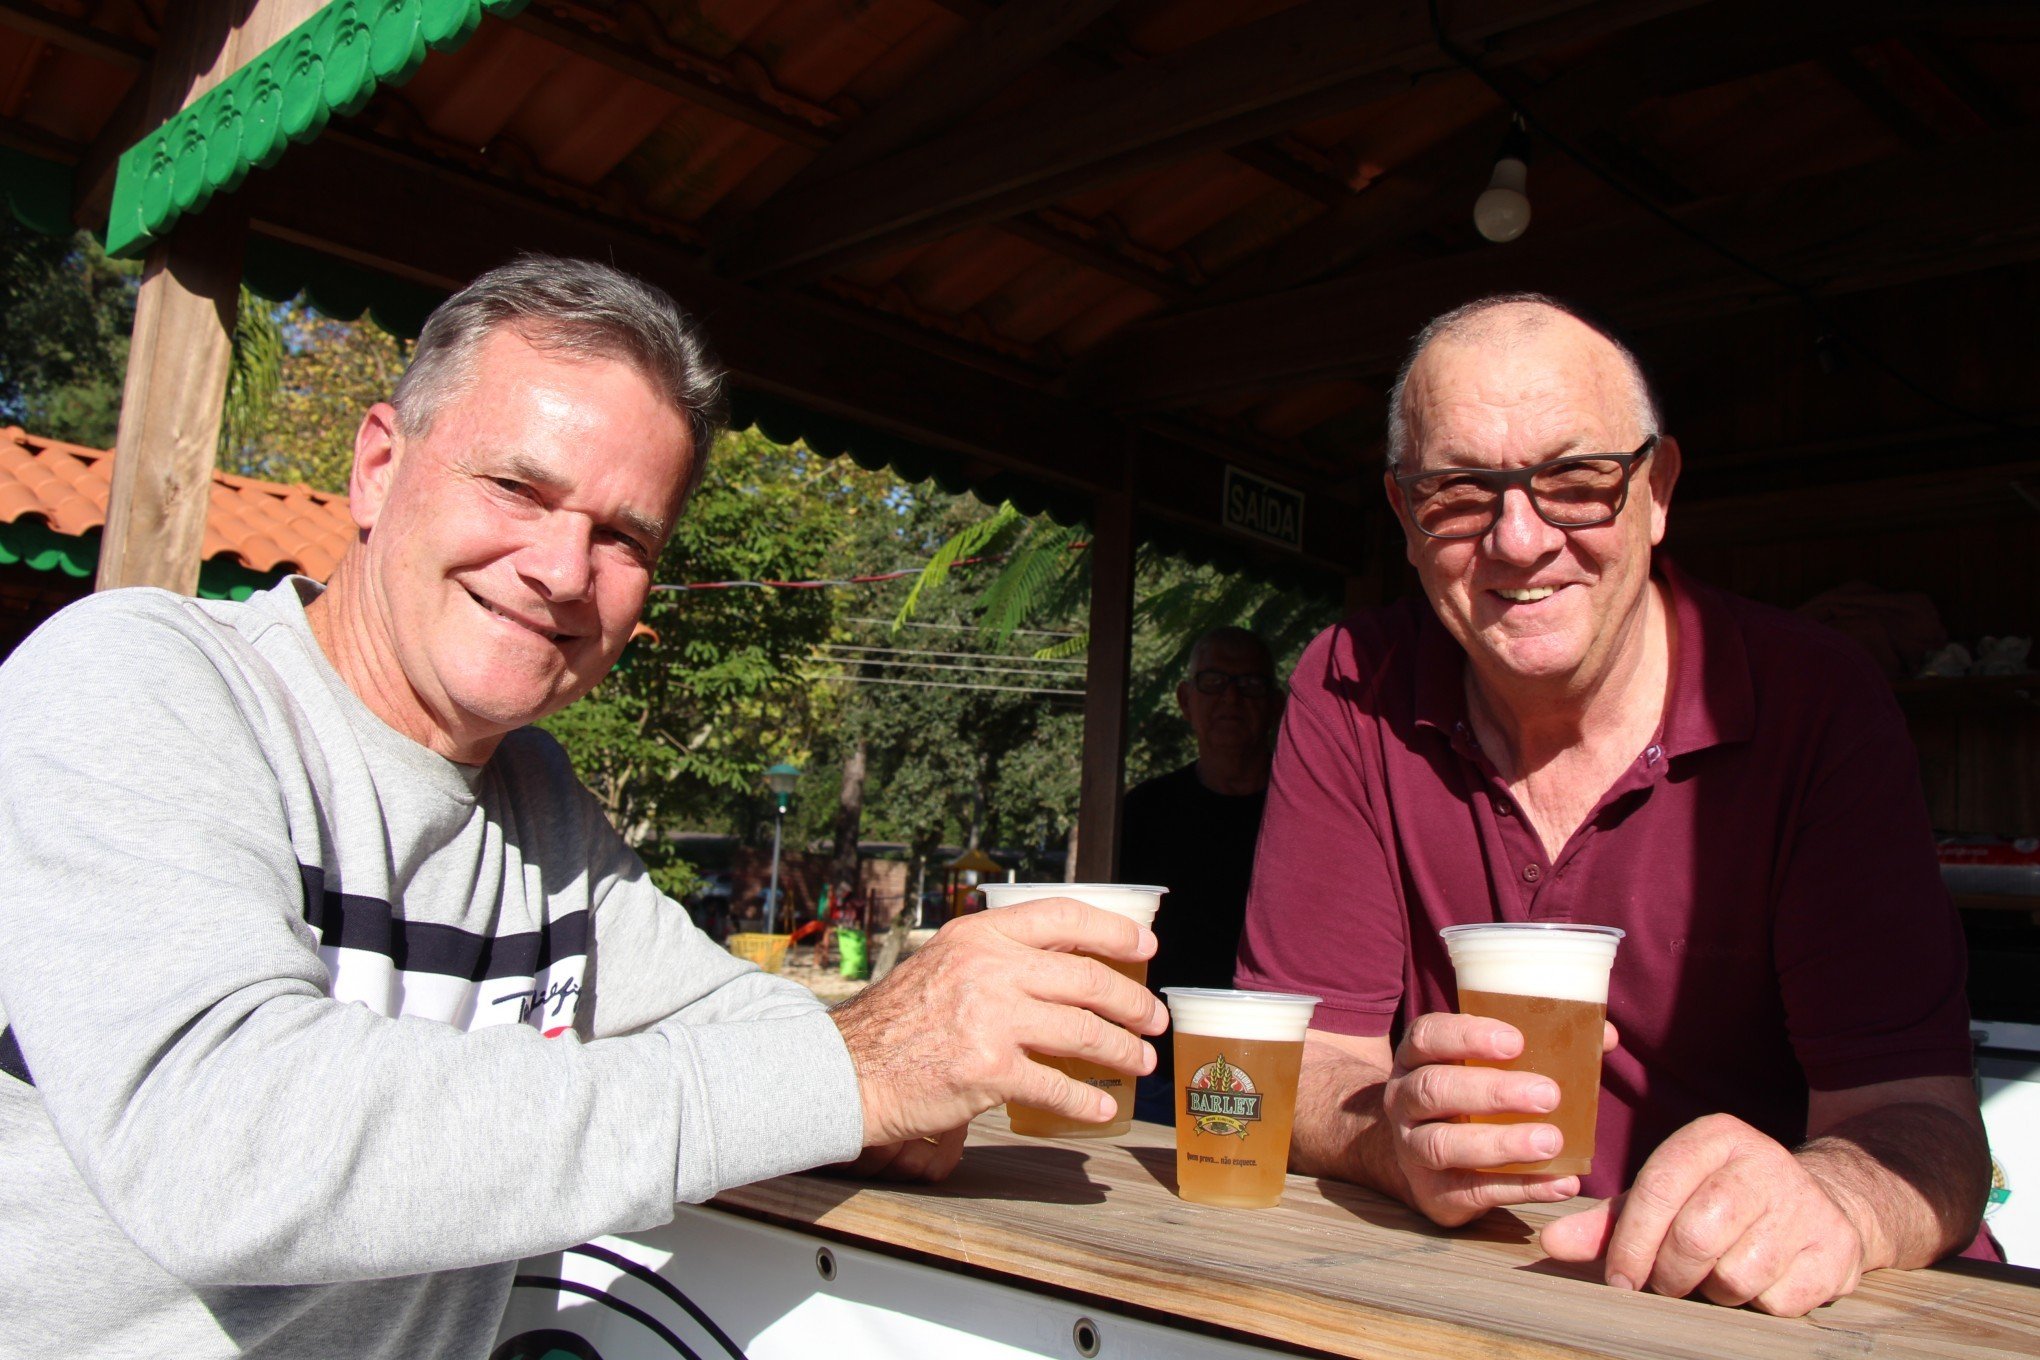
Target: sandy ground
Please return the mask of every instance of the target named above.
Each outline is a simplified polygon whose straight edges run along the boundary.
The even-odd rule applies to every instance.
[[[781,970],[782,975],[807,987],[827,1004],[834,1004],[855,995],[869,984],[865,981],[844,979],[839,975],[833,956],[825,968],[817,968],[813,962],[814,951],[809,945],[803,944],[790,950],[787,962]]]

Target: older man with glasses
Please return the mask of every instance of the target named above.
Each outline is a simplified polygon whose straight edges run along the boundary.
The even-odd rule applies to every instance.
[[[1259,636],[1240,627],[1223,627],[1204,634],[1191,649],[1185,675],[1176,688],[1177,705],[1194,734],[1198,757],[1187,766],[1139,784],[1124,799],[1119,874],[1126,881],[1168,885],[1165,925],[1148,973],[1150,986],[1228,987],[1231,983],[1268,782],[1273,735],[1283,707],[1268,646]],[[1174,1119],[1169,1044],[1157,1045],[1157,1069],[1138,1081],[1136,1115],[1164,1124]]]
[[[1633,355],[1552,299],[1512,294],[1468,304],[1425,328],[1392,392],[1386,485],[1425,597],[1358,614],[1316,639],[1298,666],[1276,758],[1239,968],[1242,985],[1322,995],[1305,1059],[1293,1167],[1376,1186],[1451,1226],[1503,1205],[1597,1195],[1607,1203],[1549,1224],[1543,1245],[1562,1260],[1604,1259],[1607,1283],[1797,1315],[1850,1291],[1864,1270],[1925,1265],[1974,1241],[1990,1173],[1970,1071],[1962,932],[1940,882],[1912,747],[1887,684],[1839,634],[1705,587],[1658,555],[1681,462]],[[1484,921],[1594,922],[1628,931],[1614,971],[1593,1172],[1583,1177],[1489,1171],[1554,1155],[1556,1088],[1546,1077],[1479,1067],[1520,1053],[1516,1029],[1457,1010],[1441,927]]]

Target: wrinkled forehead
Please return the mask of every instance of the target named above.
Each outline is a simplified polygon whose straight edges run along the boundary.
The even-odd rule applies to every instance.
[[[1627,445],[1632,442],[1638,407],[1634,376],[1613,345],[1592,329],[1564,314],[1543,313],[1530,325],[1493,327],[1467,336],[1439,336],[1417,357],[1404,391],[1404,414],[1418,458],[1433,444],[1478,446],[1497,441],[1559,446],[1576,441]]]

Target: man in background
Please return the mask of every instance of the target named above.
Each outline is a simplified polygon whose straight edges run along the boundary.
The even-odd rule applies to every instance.
[[[1283,705],[1267,643],[1245,628],[1223,627],[1203,635],[1191,649],[1186,677],[1176,686],[1176,700],[1195,737],[1198,756],[1192,763],[1134,787],[1124,800],[1119,873],[1122,881],[1167,886],[1158,927],[1158,950],[1148,969],[1149,987],[1182,986],[1224,988],[1231,985],[1268,782],[1273,737]],[[1169,1045],[1159,1045],[1157,1071],[1138,1082],[1136,1117],[1166,1124],[1174,1119]]]

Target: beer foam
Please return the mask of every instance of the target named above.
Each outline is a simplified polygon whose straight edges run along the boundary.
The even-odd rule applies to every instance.
[[[1250,1041],[1295,1042],[1303,1039],[1319,997],[1309,995],[1172,987],[1163,989],[1174,1029],[1181,1033]]]
[[[1621,932],[1612,928],[1584,930],[1504,925],[1488,927],[1452,927],[1441,933],[1451,955],[1459,990],[1541,997],[1605,1005],[1609,978]]]
[[[1165,887],[1145,885],[1082,883],[986,883],[977,885],[985,897],[988,908],[997,909],[1046,898],[1063,897],[1076,899],[1092,906],[1132,920],[1141,925],[1152,927]]]

